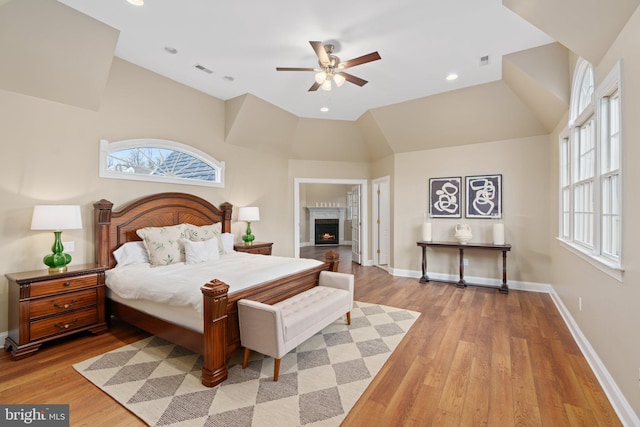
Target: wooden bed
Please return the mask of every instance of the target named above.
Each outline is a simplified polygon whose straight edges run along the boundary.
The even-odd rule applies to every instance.
[[[237,300],[244,298],[272,304],[283,300],[317,285],[320,271],[325,270],[337,271],[339,253],[329,250],[325,256],[326,261],[323,265],[229,294],[227,284],[213,278],[201,288],[203,296],[203,334],[152,316],[107,298],[107,313],[149,332],[203,355],[202,384],[212,387],[227,379],[227,358],[240,348],[240,341],[237,308]],[[117,211],[112,211],[113,203],[104,199],[94,204],[94,213],[96,248],[96,261],[99,266],[111,268],[116,264],[112,252],[126,242],[140,240],[135,230],[145,227],[158,227],[188,223],[199,226],[222,222],[222,232],[231,232],[232,205],[224,202],[219,209],[205,200],[193,195],[182,193],[159,193],[133,201]]]

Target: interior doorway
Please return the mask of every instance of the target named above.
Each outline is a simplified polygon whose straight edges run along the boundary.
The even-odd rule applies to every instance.
[[[368,260],[368,214],[367,210],[368,204],[367,193],[368,195],[368,182],[364,179],[330,179],[308,178],[294,178],[294,257],[299,258],[300,256],[301,221],[304,220],[301,213],[306,206],[301,206],[301,186],[305,184],[331,184],[350,185],[352,188],[357,187],[359,212],[357,234],[356,236],[351,236],[352,241],[357,240],[359,248],[358,259],[352,258],[353,261],[359,262],[363,265],[366,265]]]

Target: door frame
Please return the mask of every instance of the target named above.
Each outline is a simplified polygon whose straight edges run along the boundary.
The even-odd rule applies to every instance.
[[[368,180],[364,179],[303,178],[294,178],[294,258],[300,258],[300,184],[337,184],[360,185],[361,222],[360,231],[361,255],[362,265],[371,265],[368,255]]]

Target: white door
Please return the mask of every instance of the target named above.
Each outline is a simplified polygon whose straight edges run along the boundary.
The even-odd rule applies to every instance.
[[[349,198],[350,200],[350,207],[352,230],[352,261],[361,264],[361,240],[360,231],[361,227],[360,210],[360,185],[354,185]]]
[[[372,199],[373,217],[373,241],[374,263],[377,265],[388,265],[390,260],[390,189],[389,177],[385,177],[373,181],[373,195]]]

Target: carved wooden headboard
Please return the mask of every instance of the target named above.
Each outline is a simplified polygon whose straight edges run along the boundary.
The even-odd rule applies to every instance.
[[[199,226],[222,222],[222,232],[231,232],[231,225],[232,205],[226,202],[221,205],[220,209],[198,196],[184,193],[169,192],[150,195],[129,203],[118,211],[112,211],[113,203],[104,199],[94,203],[94,216],[96,247],[96,263],[100,266],[111,268],[115,266],[115,260],[112,255],[113,251],[125,243],[131,241],[142,240],[136,235],[136,230],[145,227],[157,227],[175,225],[182,223],[188,223]]]

